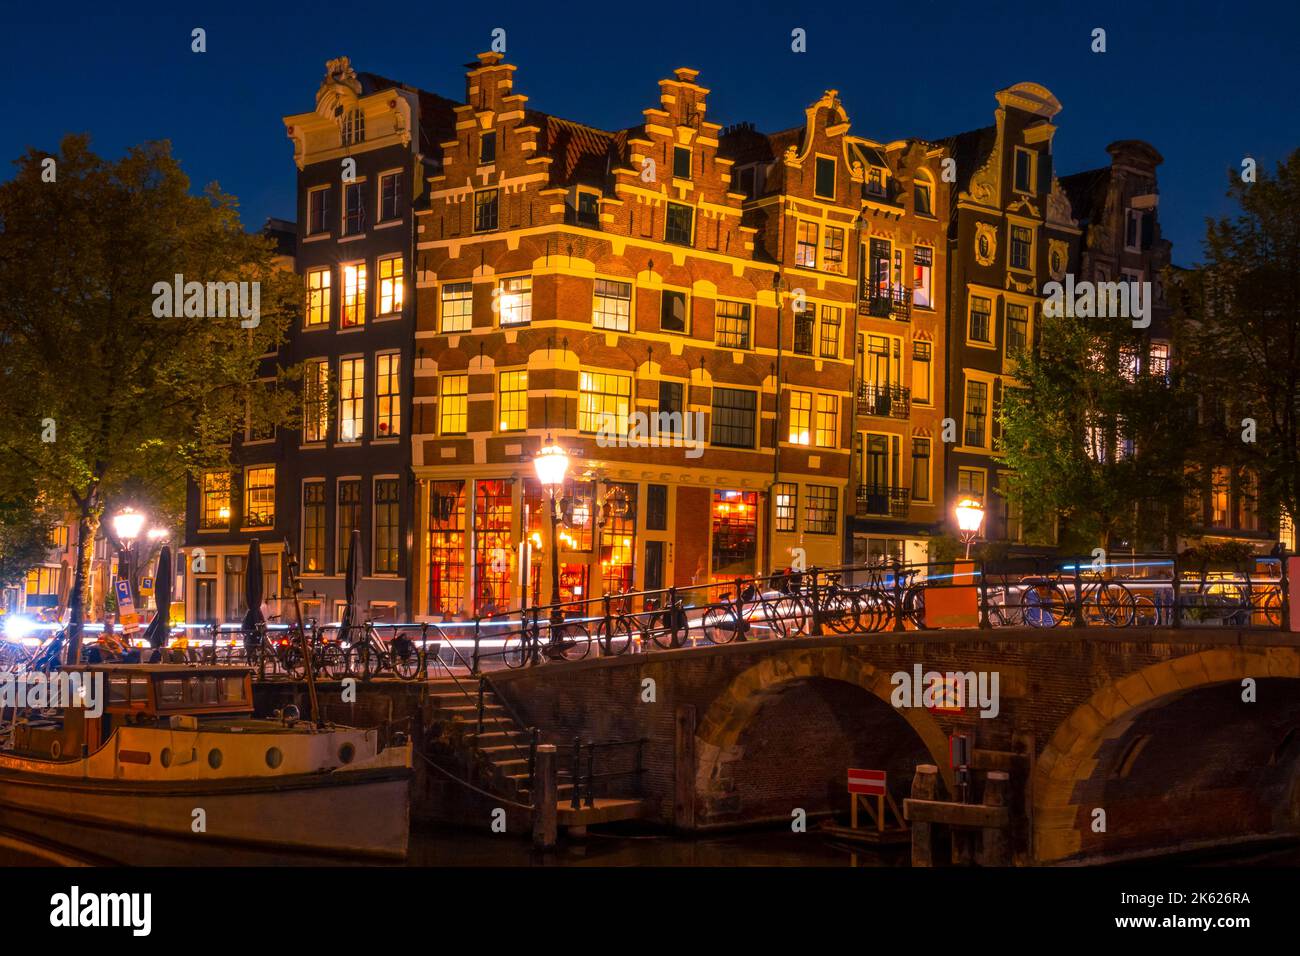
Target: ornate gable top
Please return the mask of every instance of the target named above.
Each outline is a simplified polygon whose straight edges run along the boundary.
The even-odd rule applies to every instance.
[[[1050,120],[1062,110],[1061,102],[1046,88],[1036,83],[1022,82],[1000,91],[995,95],[1001,106],[1015,108]]]

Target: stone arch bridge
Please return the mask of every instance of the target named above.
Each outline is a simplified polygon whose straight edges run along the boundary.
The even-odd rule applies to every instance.
[[[690,831],[790,817],[796,807],[813,814],[846,809],[845,768],[852,766],[886,769],[900,806],[917,763],[937,763],[951,789],[947,735],[965,731],[974,734],[977,798],[983,771],[998,769],[1011,772],[1015,855],[1019,863],[1072,862],[1300,834],[1300,634],[1226,629],[1079,629],[916,632],[756,641],[546,665],[492,674],[493,689],[550,739],[644,739],[642,790],[661,820]],[[895,673],[913,674],[916,664],[924,671],[998,673],[997,716],[982,717],[974,705],[959,712],[894,705]],[[1105,810],[1105,831],[1095,829],[1096,810]]]

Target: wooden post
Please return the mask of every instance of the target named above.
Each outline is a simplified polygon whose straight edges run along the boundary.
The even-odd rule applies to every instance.
[[[696,714],[694,705],[683,705],[676,708],[675,716],[673,815],[674,826],[680,830],[690,831],[695,829],[696,748],[695,744]]]
[[[543,849],[554,847],[557,841],[557,781],[556,746],[551,744],[539,744],[536,748],[536,763],[532,790],[533,806],[533,842],[535,847]]]
[[[978,861],[981,866],[1009,866],[1011,861],[1009,833],[1001,827],[982,828],[982,842]],[[984,792],[984,804],[991,806],[1003,806],[1007,804],[1009,795],[1009,774],[1003,771],[991,771],[987,774]]]
[[[912,867],[930,867],[934,866],[932,844],[932,835],[933,825],[929,823],[911,822],[912,844]],[[938,769],[936,765],[928,764],[921,764],[916,767],[911,789],[911,798],[923,800],[934,800],[937,795]]]

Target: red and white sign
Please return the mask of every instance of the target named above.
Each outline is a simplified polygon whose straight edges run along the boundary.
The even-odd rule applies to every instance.
[[[886,772],[881,770],[857,769],[849,769],[847,778],[849,794],[857,794],[883,796],[886,792]]]

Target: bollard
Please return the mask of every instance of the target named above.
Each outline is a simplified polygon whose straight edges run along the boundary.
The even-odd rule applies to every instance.
[[[932,841],[933,835],[933,825],[929,823],[911,822],[912,852],[912,867],[930,867],[934,866]],[[938,792],[938,766],[930,764],[921,764],[916,767],[911,789],[911,798],[921,800],[935,800]]]
[[[551,744],[541,744],[536,747],[536,764],[532,794],[533,814],[533,842],[535,847],[542,849],[554,847],[557,841],[557,783],[556,746]]]
[[[1011,862],[1009,835],[1004,828],[996,827],[982,828],[982,839],[978,861],[980,866],[1009,866]],[[1004,771],[989,771],[986,778],[983,803],[989,806],[1003,806],[1007,804],[1009,793],[1009,774]]]
[[[989,615],[989,605],[985,564],[982,559],[979,563],[980,570],[979,575],[979,629],[988,629],[992,627]]]
[[[894,559],[893,606],[894,618],[893,631],[900,632],[905,630],[903,607],[903,589],[902,584],[903,562],[899,559]]]

